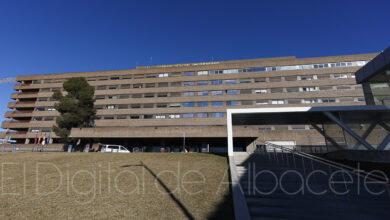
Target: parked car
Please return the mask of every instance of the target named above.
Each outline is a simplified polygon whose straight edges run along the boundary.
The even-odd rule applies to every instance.
[[[100,152],[104,152],[121,153],[130,153],[130,151],[124,147],[120,145],[110,145],[106,144],[108,145],[101,145]]]

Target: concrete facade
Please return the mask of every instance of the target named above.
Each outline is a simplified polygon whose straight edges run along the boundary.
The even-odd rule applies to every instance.
[[[10,119],[0,126],[8,131],[0,134],[0,138],[10,136],[17,141],[20,148],[31,145],[37,135],[49,134],[52,138],[51,143],[61,145],[51,129],[59,113],[53,109],[54,102],[51,97],[54,91],[62,88],[62,84],[67,78],[84,76],[95,89],[96,107],[98,117],[93,128],[73,129],[71,135],[76,138],[93,138],[97,142],[102,142],[123,140],[130,145],[132,141],[144,138],[153,138],[157,141],[151,145],[163,145],[164,139],[172,138],[177,140],[179,146],[184,136],[195,145],[207,145],[210,138],[220,138],[219,147],[226,146],[226,109],[241,108],[350,105],[366,105],[361,85],[357,85],[353,73],[378,54],[351,55],[311,58],[284,57],[244,60],[181,64],[140,67],[135,69],[91,72],[34,75],[17,76],[17,84],[13,87],[16,92],[11,95],[12,102],[8,104],[10,111],[5,113],[5,117]],[[324,144],[323,138],[307,125],[299,127],[287,126],[240,126],[234,128],[235,137],[246,139],[241,145],[247,146],[273,140],[295,140],[298,145],[319,145]]]

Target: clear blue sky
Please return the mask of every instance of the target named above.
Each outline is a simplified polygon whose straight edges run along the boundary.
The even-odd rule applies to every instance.
[[[35,74],[88,71],[135,68],[137,62],[141,65],[149,65],[151,56],[153,65],[164,64],[239,59],[286,56],[309,57],[378,52],[390,46],[389,12],[390,0],[335,0],[331,1],[295,0],[234,0],[195,0],[165,1],[87,0],[0,0],[0,77],[14,76],[20,74]],[[0,121],[6,109],[6,104],[9,100],[12,84],[0,84],[0,92],[2,96],[0,103]]]

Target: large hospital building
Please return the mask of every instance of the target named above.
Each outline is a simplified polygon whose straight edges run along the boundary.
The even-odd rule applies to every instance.
[[[195,151],[207,149],[214,151],[223,151],[227,147],[226,109],[239,108],[274,108],[290,106],[321,106],[366,105],[362,87],[356,84],[355,72],[378,54],[365,54],[307,58],[286,57],[182,64],[137,67],[136,69],[35,75],[22,75],[17,77],[17,83],[14,87],[15,92],[11,96],[12,101],[7,104],[10,111],[4,115],[9,119],[0,126],[7,131],[0,134],[0,139],[10,135],[17,143],[20,150],[32,150],[36,136],[50,136],[50,143],[47,147],[48,150],[62,150],[62,145],[51,129],[59,113],[53,107],[55,102],[51,97],[54,91],[62,89],[62,83],[67,79],[73,77],[85,77],[95,89],[97,116],[95,127],[82,129],[74,128],[71,133],[73,138],[90,138],[96,143],[120,144],[129,148],[142,147],[147,151],[157,151],[162,147],[170,151],[179,149],[183,144]],[[255,126],[234,126],[235,147],[249,147],[269,141],[295,141],[296,145],[324,145],[324,138],[309,125],[285,125],[272,126],[263,125]]]

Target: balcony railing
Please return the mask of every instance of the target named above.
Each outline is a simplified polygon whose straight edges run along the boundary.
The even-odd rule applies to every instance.
[[[16,93],[19,95],[23,95],[34,94],[38,94],[38,90],[37,92],[24,92]]]
[[[37,101],[17,101],[19,102],[14,102],[17,104],[33,104]]]
[[[4,132],[7,134],[27,134],[27,131],[7,131],[9,132]]]
[[[32,110],[19,110],[15,111],[8,111],[5,113],[31,113],[34,111]]]

